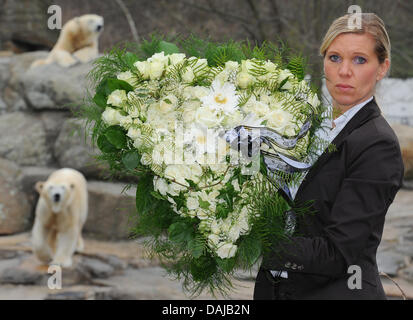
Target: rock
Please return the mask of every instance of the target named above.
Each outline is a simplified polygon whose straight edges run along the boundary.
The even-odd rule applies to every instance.
[[[44,111],[40,113],[40,117],[44,126],[46,134],[46,140],[48,145],[54,146],[55,142],[59,135],[63,127],[65,122],[69,119],[71,115],[70,112],[54,111]],[[80,143],[80,139],[76,142]]]
[[[412,282],[413,282],[413,265],[410,265],[410,266],[406,268],[401,270],[400,272],[400,276],[406,280]]]
[[[0,98],[0,115],[6,112],[7,110],[7,106],[5,102],[3,101],[1,97]]]
[[[20,256],[20,253],[17,251],[12,250],[8,250],[0,249],[0,260],[13,259]]]
[[[32,217],[32,211],[27,198],[27,195],[21,191],[19,184],[21,180],[21,170],[16,164],[4,159],[0,159],[0,234],[12,234],[22,232],[27,230],[30,228]]]
[[[86,77],[92,66],[92,62],[84,64],[80,63],[69,68],[62,67],[55,63],[46,65],[42,65],[34,68],[29,68],[31,63],[38,58],[42,58],[48,53],[40,52],[32,52],[14,56],[12,63],[10,84],[12,88],[18,91],[19,95],[25,97],[30,107],[37,110],[47,110],[54,109],[59,110],[63,109],[67,110],[71,109],[76,110],[78,106],[82,104],[84,99],[87,95],[87,81]]]
[[[45,300],[88,300],[93,298],[94,297],[94,293],[93,292],[75,291],[64,291],[66,292],[61,292],[54,294],[50,294],[46,296]]]
[[[0,96],[1,96],[4,89],[7,85],[9,80],[10,74],[9,67],[10,69],[10,62],[11,58],[9,57],[0,57]]]
[[[109,169],[107,165],[98,164],[98,163],[94,157],[99,153],[92,146],[89,135],[85,140],[85,125],[84,121],[73,119],[68,119],[63,124],[61,128],[60,133],[54,144],[54,153],[58,162],[60,167],[69,167],[80,171],[88,178],[102,178],[104,171]]]
[[[44,279],[44,277],[42,274],[18,268],[9,268],[5,270],[4,270],[2,274],[0,276],[0,283],[3,284],[20,284],[25,285],[42,284]]]
[[[83,229],[86,234],[95,238],[108,240],[125,239],[129,237],[131,227],[133,227],[134,217],[136,211],[135,202],[135,187],[121,194],[126,184],[120,183],[115,183],[95,181],[88,181],[89,201],[89,209],[88,218]]]
[[[1,115],[0,118],[0,130],[1,134],[0,147],[0,156],[21,165],[30,165],[47,166],[51,164],[52,160],[52,154],[50,149],[46,142],[46,133],[41,121],[39,121],[39,118],[31,115],[20,112],[14,112]]]
[[[405,167],[404,178],[408,180],[409,179],[413,179],[413,128],[405,125],[397,124],[393,124],[392,127],[395,132],[397,136],[399,141],[403,159],[404,167]]]
[[[88,257],[82,257],[82,258],[79,264],[80,264],[81,268],[83,268],[89,273],[92,278],[107,278],[109,277],[115,273],[115,269],[110,265],[98,259],[96,259]]]
[[[405,265],[404,260],[404,256],[400,254],[390,251],[379,251],[381,252],[377,252],[377,261],[379,272],[383,272],[389,275],[389,276],[393,276],[397,275],[398,270],[404,267]]]
[[[24,0],[20,1],[0,1],[0,43],[11,42],[17,47],[14,49],[18,52],[39,47],[51,47],[57,39],[59,31],[48,28],[47,19],[49,18],[48,13],[48,7],[50,3],[40,0]]]
[[[95,293],[95,300],[136,300],[137,298],[136,296],[130,293],[123,290],[116,289],[112,289],[112,290],[101,291]]]
[[[4,89],[4,94],[3,98],[5,103],[7,107],[7,112],[26,111],[28,110],[28,107],[23,97],[20,96],[18,92],[13,89],[9,86]]]
[[[30,205],[34,208],[37,202],[38,197],[38,193],[35,189],[36,182],[41,181],[46,181],[50,174],[60,168],[46,167],[39,167],[27,166],[25,167],[21,167],[22,171],[21,187],[23,191],[27,194]]]

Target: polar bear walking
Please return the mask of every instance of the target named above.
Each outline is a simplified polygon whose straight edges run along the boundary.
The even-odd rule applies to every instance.
[[[70,267],[72,264],[72,256],[75,251],[81,252],[84,248],[84,244],[81,233],[82,229],[87,217],[88,209],[88,203],[87,182],[83,175],[74,169],[64,168],[53,172],[45,182],[37,182],[35,187],[39,194],[39,199],[36,208],[34,225],[32,231],[32,240],[33,250],[38,259],[44,263],[57,264],[63,267]]]
[[[103,17],[93,14],[87,14],[68,20],[63,26],[58,39],[55,45],[49,54],[46,59],[37,60],[32,63],[31,67],[34,67],[45,64],[50,64],[55,62],[64,67],[69,67],[75,64],[79,61],[85,63],[90,61],[98,57],[98,39],[103,29],[104,23]]]

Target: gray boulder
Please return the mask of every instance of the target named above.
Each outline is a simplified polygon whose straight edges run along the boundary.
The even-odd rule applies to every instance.
[[[104,170],[108,170],[108,166],[98,163],[95,156],[99,153],[97,149],[93,147],[89,135],[85,136],[85,125],[83,120],[73,119],[68,119],[63,124],[59,134],[54,144],[54,153],[60,167],[69,167],[80,171],[88,178],[102,178]]]
[[[20,184],[22,173],[20,168],[16,164],[4,159],[0,159],[0,235],[7,235],[22,232],[28,230],[30,227],[32,219],[32,210],[26,195],[20,188]]]
[[[0,156],[21,165],[28,165],[47,166],[52,163],[52,155],[50,147],[47,145],[46,134],[42,121],[38,117],[21,112],[13,112],[0,115],[0,130],[1,134],[0,145]]]
[[[114,183],[95,181],[88,181],[89,201],[89,208],[88,217],[83,230],[86,235],[91,236],[95,238],[108,240],[127,239],[131,233],[130,229],[134,226],[136,209],[135,204],[135,195],[136,189],[130,189],[122,193],[125,186],[123,183]]]
[[[76,110],[78,106],[82,103],[87,94],[87,81],[86,77],[92,66],[92,62],[84,64],[79,63],[69,68],[62,67],[55,63],[36,67],[30,68],[31,63],[35,60],[46,56],[48,52],[34,52],[32,53],[27,53],[14,56],[12,63],[10,85],[23,96],[31,108],[38,110],[63,109],[71,109]]]

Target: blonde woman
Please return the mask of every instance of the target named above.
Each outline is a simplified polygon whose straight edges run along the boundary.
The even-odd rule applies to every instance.
[[[390,126],[382,116],[374,97],[375,87],[389,70],[391,57],[390,41],[382,20],[376,14],[362,14],[361,27],[354,30],[349,23],[350,15],[337,18],[329,28],[319,49],[324,61],[324,69],[327,87],[338,115],[333,122],[328,137],[338,150],[331,152],[325,151],[306,175],[294,198],[297,205],[313,199],[312,209],[317,213],[298,219],[296,233],[287,241],[274,248],[274,252],[264,259],[256,280],[254,299],[386,299],[379,276],[375,253],[381,240],[386,213],[402,183],[404,169],[398,140]]]

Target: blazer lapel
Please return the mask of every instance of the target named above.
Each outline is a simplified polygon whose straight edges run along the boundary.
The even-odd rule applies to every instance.
[[[369,120],[378,116],[382,113],[376,103],[375,98],[374,98],[358,111],[353,117],[345,126],[335,138],[332,142],[338,150],[345,139],[353,130],[359,127],[363,124]],[[302,182],[297,192],[297,199],[299,194],[304,187],[322,168],[324,163],[326,163],[335,151],[329,152],[327,148],[317,160],[313,166],[312,166]]]

